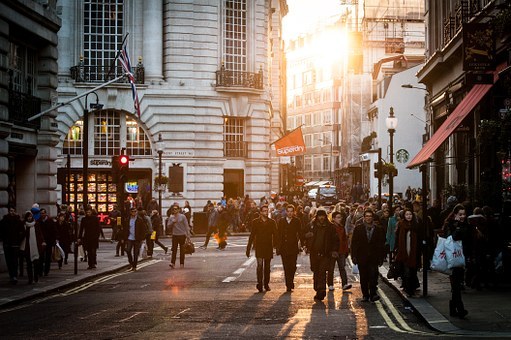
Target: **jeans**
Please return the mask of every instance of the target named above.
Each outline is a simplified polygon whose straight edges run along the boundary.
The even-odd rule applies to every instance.
[[[184,244],[186,239],[186,235],[173,235],[172,238],[172,247],[171,264],[175,264],[177,256],[177,248],[179,244],[180,257],[179,257],[181,266],[182,265],[184,265],[185,256],[184,249]]]
[[[212,235],[216,232],[218,228],[215,226],[209,226],[208,229],[207,236],[206,234],[206,239],[204,245],[206,248]]]
[[[138,262],[139,251],[140,252],[141,241],[131,240],[127,240],[127,248],[126,250],[128,258],[129,263],[132,267],[136,269]]]
[[[327,282],[328,286],[332,286],[334,285],[334,281],[335,267],[337,263],[339,270],[342,283],[342,286],[346,285],[348,282],[347,274],[345,269],[346,261],[346,255],[342,254],[338,254],[340,255],[336,258],[332,258],[329,270],[328,269]]]
[[[268,287],[270,280],[270,268],[271,258],[257,258],[257,268],[256,270],[258,286],[261,287],[264,282],[264,287]]]

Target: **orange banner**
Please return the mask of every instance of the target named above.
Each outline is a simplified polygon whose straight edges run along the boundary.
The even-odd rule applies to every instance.
[[[287,156],[291,156],[300,155],[305,153],[305,145],[302,132],[301,127],[299,127],[275,142],[276,153],[278,157]]]

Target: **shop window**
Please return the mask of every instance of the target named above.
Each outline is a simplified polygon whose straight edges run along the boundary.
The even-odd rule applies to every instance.
[[[64,154],[77,155],[81,155],[83,146],[83,121],[79,119],[76,124],[71,127],[66,138],[64,142],[64,151],[63,149]]]

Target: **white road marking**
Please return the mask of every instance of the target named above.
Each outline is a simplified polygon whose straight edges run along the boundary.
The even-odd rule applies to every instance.
[[[185,313],[187,311],[191,309],[189,308],[183,310],[182,311],[175,315],[170,318],[174,319],[179,319],[181,314]]]
[[[231,274],[236,276],[230,276],[224,279],[222,282],[227,283],[235,281],[236,279],[240,277],[243,272],[253,263],[257,260],[256,259],[255,257],[251,257],[245,261],[241,266],[241,267],[235,270],[235,271]]]
[[[144,311],[142,312],[136,312],[132,315],[130,317],[117,321],[120,322],[124,322],[129,320],[141,314],[147,314],[149,313]]]

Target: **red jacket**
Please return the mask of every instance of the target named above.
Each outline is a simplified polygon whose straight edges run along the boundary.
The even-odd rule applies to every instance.
[[[340,240],[340,244],[338,252],[339,254],[348,255],[349,251],[348,242],[348,237],[347,235],[344,227],[336,224],[334,223],[335,228],[339,239]]]

